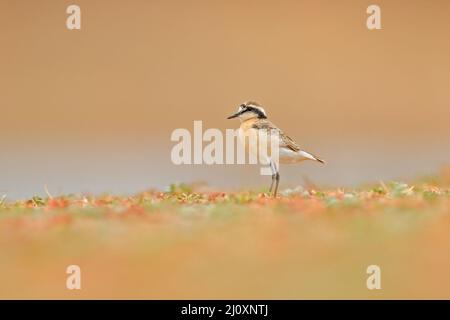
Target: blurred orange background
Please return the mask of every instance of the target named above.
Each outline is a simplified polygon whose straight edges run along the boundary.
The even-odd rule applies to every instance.
[[[170,160],[170,133],[177,128],[192,128],[193,120],[203,120],[204,128],[235,128],[239,123],[225,119],[243,100],[256,100],[264,105],[271,119],[307,150],[319,155],[328,161],[326,168],[312,163],[281,169],[281,187],[302,184],[304,176],[321,185],[354,185],[365,182],[390,179],[406,179],[435,172],[449,162],[450,76],[450,43],[447,38],[450,27],[450,2],[442,0],[376,1],[381,8],[382,30],[369,31],[366,27],[366,9],[373,1],[236,1],[79,1],[75,3],[81,7],[82,30],[72,31],[66,29],[66,9],[73,1],[0,1],[1,70],[0,83],[1,152],[0,157],[0,192],[12,198],[43,194],[45,185],[55,194],[73,192],[115,192],[132,193],[152,187],[163,188],[171,182],[204,180],[213,186],[224,188],[266,185],[270,181],[258,174],[259,168],[243,166],[174,166]]]

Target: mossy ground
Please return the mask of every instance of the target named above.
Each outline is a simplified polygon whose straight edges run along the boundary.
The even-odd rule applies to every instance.
[[[37,197],[24,201],[10,202],[0,199],[0,298],[139,298],[160,299],[211,298],[284,299],[321,298],[450,298],[450,190],[438,178],[415,184],[388,183],[360,189],[284,190],[276,200],[264,193],[252,192],[197,192],[187,185],[173,185],[168,192],[146,192],[132,196],[73,196],[41,198]],[[66,267],[72,264],[80,265],[82,273],[82,290],[66,290]],[[368,265],[379,265],[382,272],[382,290],[368,290],[366,286]]]

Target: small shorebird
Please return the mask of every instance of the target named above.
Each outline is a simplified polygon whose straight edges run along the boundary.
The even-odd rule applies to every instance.
[[[301,149],[297,143],[267,119],[267,115],[262,106],[255,102],[249,101],[240,105],[237,112],[226,119],[240,118],[241,123],[239,133],[240,140],[245,144],[246,138],[253,137],[257,140],[260,137],[265,135],[260,135],[262,129],[266,136],[269,135],[271,140],[274,136],[278,138],[277,144],[279,148],[278,154],[279,158],[279,163],[295,164],[305,160],[314,160],[323,164],[326,162],[312,154]],[[276,197],[280,178],[279,171],[275,161],[269,157],[268,162],[269,162],[272,174],[272,180],[269,191],[271,193],[274,186],[273,197]],[[251,152],[258,153],[257,147],[258,143],[252,146],[245,145],[249,147]]]

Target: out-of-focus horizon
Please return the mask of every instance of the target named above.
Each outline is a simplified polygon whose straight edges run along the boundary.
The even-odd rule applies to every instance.
[[[0,36],[2,40],[0,114],[1,120],[0,193],[14,199],[44,193],[45,184],[52,193],[103,192],[133,193],[152,187],[163,188],[173,182],[205,181],[212,186],[227,188],[267,185],[269,178],[258,175],[258,168],[245,166],[174,166],[170,160],[170,133],[177,128],[192,128],[194,120],[203,120],[204,128],[237,128],[238,122],[224,119],[244,100],[257,100],[265,106],[271,120],[306,149],[323,157],[329,163],[325,167],[311,163],[281,168],[281,188],[302,184],[305,176],[319,185],[349,186],[381,180],[407,179],[438,172],[440,167],[450,163],[450,89],[450,43],[448,39],[450,3],[446,1],[377,1],[382,13],[382,30],[370,31],[366,28],[366,9],[372,1],[196,1],[80,1],[83,28],[79,31],[68,31],[65,26],[67,1],[0,2]]]

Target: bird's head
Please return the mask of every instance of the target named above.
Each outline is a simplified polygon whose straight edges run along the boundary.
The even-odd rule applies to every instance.
[[[253,118],[266,119],[267,117],[266,113],[262,106],[255,102],[250,101],[242,104],[238,107],[238,111],[232,115],[227,118],[228,119],[238,118],[242,121],[248,120]]]

